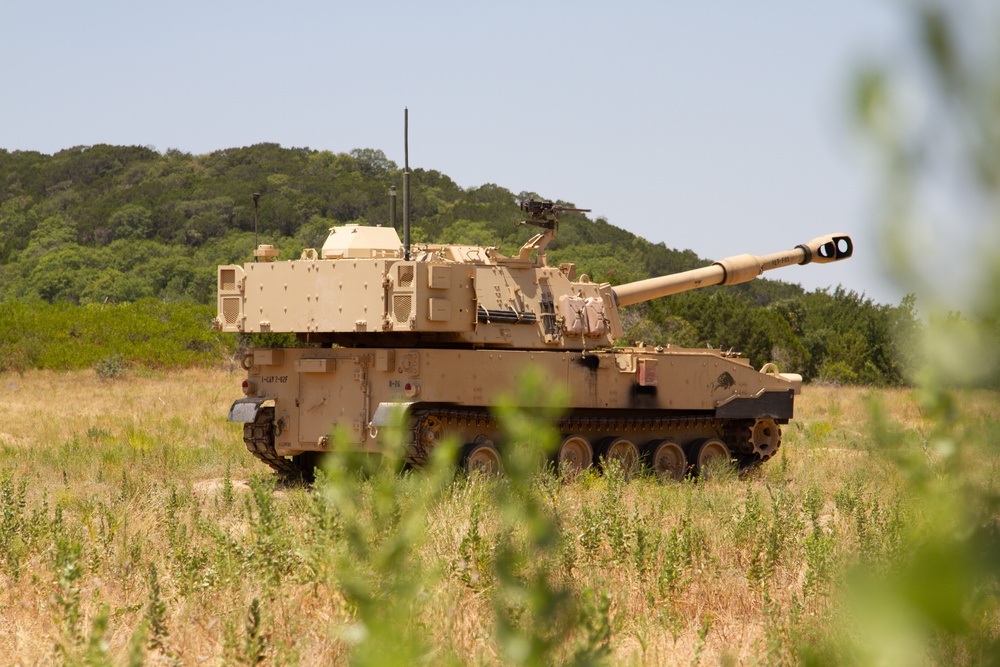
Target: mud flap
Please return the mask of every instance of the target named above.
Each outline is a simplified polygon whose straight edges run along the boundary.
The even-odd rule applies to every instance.
[[[228,422],[253,423],[256,419],[257,413],[266,399],[260,398],[247,398],[236,400],[232,405],[229,411],[228,418]]]
[[[410,408],[416,401],[409,402],[382,402],[376,408],[369,426],[370,431],[374,433],[381,427],[395,423],[398,419],[401,422],[405,420],[409,412]]]
[[[767,392],[756,398],[737,398],[717,408],[715,414],[716,418],[741,419],[770,418],[781,422],[785,422],[793,417],[794,389],[780,392]]]

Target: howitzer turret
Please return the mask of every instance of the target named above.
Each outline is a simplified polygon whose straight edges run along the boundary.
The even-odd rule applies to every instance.
[[[379,451],[378,431],[400,410],[412,428],[407,460],[419,466],[440,439],[451,434],[465,444],[463,463],[469,468],[499,469],[503,445],[491,407],[499,395],[515,393],[519,374],[534,366],[572,397],[566,415],[552,425],[563,434],[556,461],[573,470],[589,467],[600,455],[634,469],[644,455],[657,474],[680,477],[718,460],[750,465],[770,458],[780,445],[780,424],[789,421],[801,378],[768,364],[758,372],[737,354],[718,350],[614,345],[622,335],[618,308],[699,287],[747,282],[767,270],[797,264],[837,261],[851,256],[854,247],[846,235],[823,236],[784,252],[764,256],[738,255],[699,269],[612,287],[577,275],[574,265],[549,266],[544,250],[558,229],[559,213],[579,209],[529,200],[520,205],[540,231],[511,258],[490,246],[417,244],[405,249],[394,229],[349,225],[333,228],[322,250],[307,249],[297,261],[276,261],[273,249],[261,248],[254,255],[266,261],[218,267],[218,328],[241,333],[291,332],[313,347],[252,350],[246,357],[245,398],[234,402],[229,420],[244,423],[244,437],[249,451],[279,471],[292,475],[311,466],[335,428],[362,451]]]

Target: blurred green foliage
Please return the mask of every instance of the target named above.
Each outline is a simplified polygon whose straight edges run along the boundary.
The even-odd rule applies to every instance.
[[[432,591],[439,589],[450,573],[420,558],[428,540],[428,519],[435,507],[458,495],[472,499],[470,528],[459,550],[462,559],[454,566],[460,580],[492,601],[491,628],[504,664],[540,666],[558,664],[593,665],[608,663],[612,630],[610,618],[611,595],[602,590],[575,591],[565,575],[566,552],[577,538],[560,524],[556,497],[562,481],[546,463],[555,451],[558,437],[549,424],[561,411],[553,408],[532,410],[518,406],[542,403],[540,396],[549,391],[540,373],[527,373],[519,384],[519,395],[508,397],[496,408],[507,438],[503,452],[503,477],[488,477],[479,472],[455,476],[457,444],[449,441],[434,448],[429,464],[418,472],[402,471],[405,448],[401,424],[386,427],[383,457],[359,455],[345,438],[334,438],[337,444],[324,460],[316,481],[312,512],[333,529],[332,563],[317,569],[332,572],[353,612],[353,621],[338,632],[350,649],[351,665],[409,665],[433,660],[434,664],[461,664],[459,658],[429,641],[425,628]],[[478,507],[498,516],[495,535],[487,541],[480,533]]]
[[[850,589],[856,621],[854,662],[873,664],[1000,664],[1000,492],[996,483],[1000,466],[995,425],[971,416],[969,386],[996,385],[1000,374],[1000,114],[1000,52],[996,39],[1000,15],[990,3],[951,3],[931,1],[904,6],[902,14],[910,38],[901,51],[904,57],[867,65],[856,79],[854,105],[857,122],[874,150],[880,170],[883,252],[902,285],[923,295],[929,325],[913,339],[926,350],[917,374],[925,428],[918,434],[901,430],[881,404],[872,406],[875,450],[891,458],[907,481],[911,510],[921,515],[921,531],[903,535],[894,569],[887,572],[859,566]],[[927,262],[921,238],[962,258],[957,276]]]

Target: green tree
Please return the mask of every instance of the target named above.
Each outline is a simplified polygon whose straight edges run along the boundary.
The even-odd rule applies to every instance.
[[[369,177],[377,176],[385,178],[389,173],[398,169],[396,163],[388,159],[384,152],[380,150],[367,148],[363,149],[360,148],[351,150],[349,155],[355,159],[362,174]]]
[[[136,204],[127,204],[112,214],[108,221],[112,239],[132,238],[136,239],[147,238],[153,233],[152,217],[151,213],[147,207]]]

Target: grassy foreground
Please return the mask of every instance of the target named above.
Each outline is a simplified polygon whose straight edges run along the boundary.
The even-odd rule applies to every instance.
[[[971,450],[959,464],[949,452],[926,446],[934,434],[912,391],[807,386],[778,457],[743,479],[723,473],[700,483],[665,484],[647,477],[627,481],[615,472],[568,481],[513,465],[506,480],[456,478],[440,468],[402,476],[375,471],[364,477],[333,468],[311,488],[277,488],[268,472],[244,451],[238,427],[224,422],[229,402],[239,394],[240,375],[214,370],[192,370],[101,382],[93,371],[0,374],[5,416],[0,429],[0,659],[15,664],[404,664],[419,656],[435,664],[557,663],[702,664],[858,663],[882,653],[865,644],[864,590],[880,590],[849,583],[865,577],[882,583],[905,571],[914,548],[937,533],[943,510],[922,500],[914,471],[943,477],[958,465],[962,482],[995,497],[1000,485],[996,446]],[[941,635],[929,631],[916,646],[919,659],[979,663],[998,645],[994,579],[993,596]],[[994,443],[1000,435],[1000,402],[994,393],[962,394],[968,424]]]

